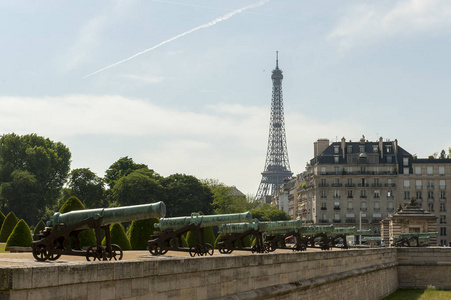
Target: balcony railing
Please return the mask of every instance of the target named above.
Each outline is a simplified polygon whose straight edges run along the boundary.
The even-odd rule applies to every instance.
[[[319,185],[317,186],[322,187],[329,187],[329,184],[325,183],[319,183]]]
[[[360,195],[360,198],[367,198],[367,196],[365,195]]]
[[[333,183],[332,182],[331,187],[342,187],[342,183]]]
[[[394,187],[397,185],[394,183],[387,183],[383,185],[386,187]]]
[[[380,183],[374,183],[370,186],[375,187],[382,187],[382,184]]]
[[[446,197],[444,198],[440,198],[439,200],[443,202],[446,202]]]
[[[320,219],[319,218],[318,223],[329,223],[328,219]]]
[[[369,184],[364,184],[360,183],[359,182],[358,187],[369,187]]]
[[[361,221],[363,223],[369,223],[369,220],[365,218],[362,218]]]
[[[361,207],[360,210],[362,211],[366,211],[368,209],[365,207]]]
[[[357,221],[354,219],[347,219],[346,218],[345,223],[354,223]]]
[[[355,187],[356,184],[354,183],[347,183],[346,182],[345,187]]]
[[[321,210],[327,210],[327,207],[321,207]]]
[[[334,206],[334,210],[340,210],[340,206]]]
[[[347,198],[353,198],[353,195],[347,195]]]
[[[341,223],[341,219],[333,219],[333,223]]]
[[[341,195],[334,195],[333,198],[337,198],[336,199],[341,197],[339,196]]]

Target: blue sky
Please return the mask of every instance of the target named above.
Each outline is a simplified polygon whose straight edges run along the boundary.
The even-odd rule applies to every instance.
[[[451,146],[449,131],[451,51],[451,2],[443,0],[361,1],[317,1],[283,0],[257,1],[237,0],[219,1],[187,0],[165,1],[0,1],[0,134],[15,132],[21,134],[35,133],[66,144],[72,152],[72,168],[88,167],[102,177],[110,165],[121,157],[128,156],[165,176],[176,173],[190,174],[200,178],[213,178],[253,195],[257,191],[265,161],[268,134],[272,83],[270,77],[275,64],[275,52],[279,50],[279,66],[284,71],[283,89],[288,152],[292,171],[299,174],[313,155],[313,142],[320,138],[357,140],[363,135],[370,140],[397,138],[401,147],[423,158]],[[91,76],[86,76],[166,41],[163,45]],[[215,24],[190,32],[188,31],[216,20]]]

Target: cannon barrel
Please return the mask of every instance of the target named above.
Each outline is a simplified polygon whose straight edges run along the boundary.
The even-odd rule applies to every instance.
[[[82,210],[73,211],[62,214],[56,211],[51,220],[47,222],[47,227],[52,227],[56,225],[63,224],[69,227],[81,222],[91,217],[95,219],[102,217],[101,225],[103,226],[115,223],[119,223],[152,218],[160,218],[165,216],[166,212],[166,207],[163,201],[155,203],[138,205],[109,208],[102,208]]]
[[[426,236],[431,236],[438,235],[438,232],[423,232],[421,233],[403,233],[398,237],[401,238],[410,238]]]
[[[283,231],[298,229],[301,229],[302,225],[302,221],[300,220],[291,220],[287,221],[281,221],[263,222],[259,222],[259,230],[263,232],[269,231],[273,232],[278,231],[278,232]]]
[[[330,233],[334,231],[334,226],[332,225],[315,225],[313,226],[305,226],[301,228],[301,232],[306,235],[312,234],[325,233]]]
[[[155,226],[160,228],[161,231],[169,229],[176,230],[182,228],[191,224],[200,225],[200,227],[216,226],[224,224],[231,223],[249,222],[252,220],[252,216],[250,212],[246,212],[244,213],[227,214],[213,215],[200,215],[197,213],[192,213],[190,217],[161,218],[159,223],[156,223]]]
[[[243,233],[249,230],[258,230],[259,226],[258,222],[251,222],[249,223],[240,223],[224,224],[219,226],[219,234],[223,234]]]
[[[335,234],[344,234],[353,235],[357,234],[357,232],[356,227],[336,227],[332,233]]]

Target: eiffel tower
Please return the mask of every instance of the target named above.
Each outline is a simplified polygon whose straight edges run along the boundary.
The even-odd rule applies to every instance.
[[[262,178],[256,195],[256,199],[261,199],[265,202],[270,202],[271,195],[273,197],[281,187],[285,178],[290,178],[293,174],[290,170],[286,141],[283,104],[282,87],[282,81],[283,77],[282,72],[278,66],[278,50],[276,53],[276,67],[272,72],[271,78],[273,83],[272,94],[271,110],[270,125],[266,161],[264,170],[262,173]]]

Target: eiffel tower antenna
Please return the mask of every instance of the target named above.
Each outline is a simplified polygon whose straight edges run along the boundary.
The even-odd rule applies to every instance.
[[[276,51],[276,67],[272,72],[271,78],[273,83],[271,109],[270,126],[266,159],[264,171],[262,173],[262,178],[256,195],[256,199],[261,199],[265,202],[270,202],[271,197],[274,196],[281,187],[285,178],[290,178],[293,174],[290,170],[286,141],[283,104],[282,87],[282,81],[283,77],[282,72],[279,68],[278,63],[278,51]]]

